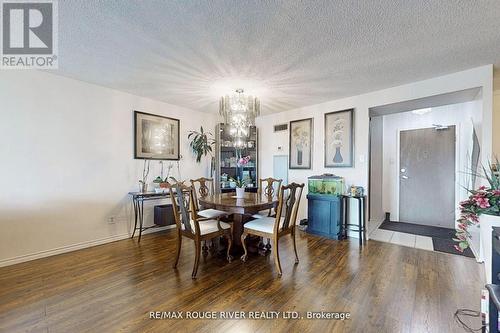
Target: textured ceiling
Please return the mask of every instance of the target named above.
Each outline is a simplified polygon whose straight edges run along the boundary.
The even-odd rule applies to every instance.
[[[263,113],[276,112],[403,84],[491,63],[500,66],[500,1],[387,0],[371,1],[362,0],[326,1],[129,1],[59,0],[59,74],[201,111],[216,112],[219,95],[241,87],[261,97]]]

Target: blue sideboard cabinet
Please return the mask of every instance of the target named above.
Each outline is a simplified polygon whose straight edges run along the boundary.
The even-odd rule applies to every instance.
[[[309,233],[318,235],[337,240],[342,239],[342,224],[341,220],[342,212],[341,198],[335,195],[313,194],[307,194],[308,204],[308,223],[307,232]]]

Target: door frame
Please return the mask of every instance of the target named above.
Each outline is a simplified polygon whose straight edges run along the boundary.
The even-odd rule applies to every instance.
[[[396,209],[394,218],[390,220],[399,221],[400,211],[400,181],[401,183],[400,172],[401,169],[400,164],[400,148],[401,132],[405,131],[423,129],[435,129],[431,126],[423,127],[411,126],[407,127],[401,128],[397,130],[396,151],[396,175],[392,175],[397,178],[396,185]],[[460,184],[458,184],[458,179],[459,167],[462,156],[460,156],[460,148],[461,144],[460,139],[460,131],[461,133],[460,123],[451,123],[453,124],[443,125],[444,126],[455,126],[455,176],[454,174],[455,182],[454,196],[455,204],[455,228],[460,214],[458,209],[459,205],[457,198],[460,198]]]

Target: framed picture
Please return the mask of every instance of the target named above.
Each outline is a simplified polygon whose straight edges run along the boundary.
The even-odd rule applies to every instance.
[[[354,108],[345,110],[328,113],[324,115],[325,130],[324,149],[324,167],[353,167],[354,161],[354,134],[353,130],[354,126]]]
[[[313,131],[313,118],[291,121],[289,127],[289,169],[311,169],[312,165],[312,153]]]
[[[141,159],[170,160],[179,160],[180,156],[180,121],[177,119],[135,111],[134,112],[134,159]]]

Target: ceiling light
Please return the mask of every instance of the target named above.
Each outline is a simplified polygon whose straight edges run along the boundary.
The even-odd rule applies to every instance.
[[[225,125],[229,126],[231,135],[235,138],[242,138],[247,136],[249,132],[248,130],[250,126],[255,126],[255,118],[260,115],[260,103],[259,99],[253,96],[247,95],[244,94],[244,90],[240,88],[236,90],[234,94],[221,97],[219,105],[219,113],[223,119]]]
[[[432,109],[430,108],[423,108],[425,109],[420,109],[411,111],[413,114],[422,115],[426,114],[432,111]]]

